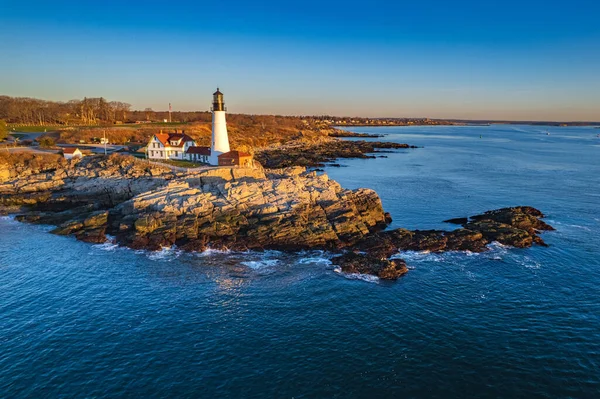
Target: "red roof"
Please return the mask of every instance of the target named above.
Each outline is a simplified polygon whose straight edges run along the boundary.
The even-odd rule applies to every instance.
[[[169,145],[168,144],[169,136],[171,135],[163,133],[158,133],[160,134],[155,134],[155,137],[165,146]]]
[[[187,149],[186,153],[189,154],[196,154],[210,156],[211,152],[210,147],[194,146],[192,146]]]
[[[79,148],[70,147],[66,147],[68,148],[63,148],[63,153],[66,154],[74,154],[78,149]]]
[[[252,155],[240,151],[234,150],[226,153],[224,153],[218,156],[218,158],[222,158],[220,157],[227,158],[232,158],[247,157],[251,157]]]
[[[154,136],[165,146],[171,146],[170,141],[177,141],[181,140],[181,144],[175,147],[181,147],[184,143],[189,141],[193,141],[193,139],[189,136],[185,134],[179,133],[159,133]]]

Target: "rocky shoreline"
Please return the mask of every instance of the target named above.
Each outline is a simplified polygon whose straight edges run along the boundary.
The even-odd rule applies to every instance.
[[[341,266],[342,271],[352,273],[369,271],[382,279],[396,278],[407,272],[406,264],[403,260],[391,257],[401,251],[419,251],[436,252],[459,251],[483,252],[488,250],[487,245],[493,242],[497,242],[503,245],[519,248],[531,247],[533,244],[547,246],[539,235],[541,232],[555,229],[540,219],[544,217],[541,211],[529,206],[520,206],[489,211],[469,218],[454,219],[446,222],[461,224],[461,228],[452,231],[440,230],[415,230],[397,229],[378,232],[367,237],[356,245],[351,252],[334,259],[334,264]]]
[[[338,129],[329,134],[329,137],[336,138],[380,138],[385,136],[386,135],[382,134],[358,133],[345,130]]]
[[[341,254],[332,261],[345,272],[377,275],[380,279],[396,279],[407,271],[405,262],[392,256],[403,250],[442,252],[458,250],[480,252],[492,241],[520,248],[544,244],[538,233],[553,228],[540,220],[544,214],[531,207],[506,208],[452,221],[460,223],[462,227],[454,231],[385,230],[391,221],[390,215],[385,213],[377,193],[368,189],[347,190],[323,174],[308,171],[303,166],[278,169],[215,168],[198,171],[178,172],[127,156],[113,155],[108,157],[98,156],[68,161],[58,157],[42,160],[34,156],[28,163],[0,164],[0,212],[17,214],[16,219],[23,222],[55,225],[54,234],[75,236],[79,240],[96,243],[106,242],[108,235],[113,236],[118,244],[136,249],[158,250],[175,245],[183,250],[202,251],[207,249],[250,250],[275,249],[289,251],[308,249],[324,249]]]
[[[418,147],[407,144],[388,142],[374,141],[352,140],[324,139],[313,143],[309,143],[302,141],[293,141],[280,146],[271,147],[260,150],[255,153],[255,158],[266,168],[282,168],[296,166],[319,168],[335,162],[341,158],[360,158],[364,159],[377,158],[376,154],[382,150],[407,149],[414,149]]]

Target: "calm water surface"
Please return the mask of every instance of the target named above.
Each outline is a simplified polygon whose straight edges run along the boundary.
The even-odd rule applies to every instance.
[[[312,252],[290,255],[275,252],[239,254],[188,254],[173,250],[154,253],[130,251],[110,244],[92,245],[48,234],[49,227],[20,224],[9,218],[0,218],[0,397],[252,397],[303,398],[326,397],[596,397],[600,396],[600,141],[594,128],[492,126],[464,127],[358,128],[354,131],[388,134],[385,140],[410,143],[424,148],[397,151],[375,160],[342,160],[343,168],[328,168],[328,174],[347,188],[366,187],[376,189],[394,220],[393,227],[424,228],[452,228],[440,222],[448,218],[470,215],[498,207],[525,204],[541,208],[557,231],[543,234],[550,247],[516,250],[493,245],[488,253],[403,253],[412,271],[396,283],[347,278],[333,271],[326,253]]]

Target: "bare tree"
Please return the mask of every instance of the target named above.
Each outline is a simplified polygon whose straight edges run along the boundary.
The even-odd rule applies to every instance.
[[[148,107],[149,108],[145,108],[144,113],[145,111],[145,116],[147,121],[149,121],[152,114],[153,116],[154,112],[152,108]]]

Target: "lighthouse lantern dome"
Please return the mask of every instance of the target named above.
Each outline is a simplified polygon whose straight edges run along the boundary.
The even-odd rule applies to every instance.
[[[213,111],[225,111],[225,109],[223,97],[223,93],[217,88],[217,91],[213,93]]]

